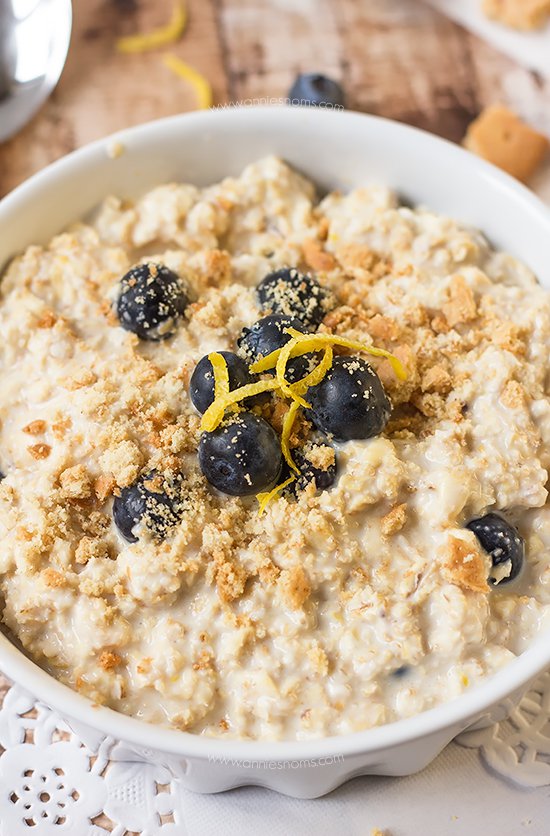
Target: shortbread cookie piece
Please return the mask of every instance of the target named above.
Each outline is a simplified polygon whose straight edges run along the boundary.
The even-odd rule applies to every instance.
[[[484,0],[483,7],[487,16],[511,27],[521,30],[531,30],[539,28],[545,24],[550,14],[550,0]]]
[[[464,141],[464,146],[473,152],[496,165],[523,182],[528,181],[543,160],[550,145],[548,139],[523,122],[517,115],[503,106],[494,105],[485,109],[469,126]]]

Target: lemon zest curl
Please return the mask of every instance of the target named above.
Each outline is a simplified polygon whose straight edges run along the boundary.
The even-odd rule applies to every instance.
[[[125,54],[138,54],[172,44],[179,40],[185,29],[187,21],[187,10],[183,0],[178,0],[174,5],[171,19],[167,24],[149,32],[123,37],[117,40],[116,45],[118,52]]]
[[[163,57],[163,61],[166,67],[185,81],[189,82],[194,89],[198,104],[198,109],[207,110],[212,106],[213,98],[213,94],[211,85],[207,78],[192,66],[173,54],[168,54]]]
[[[213,371],[215,388],[214,389],[214,399],[227,395],[230,391],[229,380],[229,373],[226,360],[220,352],[213,352],[208,355],[208,359],[212,366]]]
[[[256,497],[259,503],[259,508],[258,510],[260,515],[264,514],[265,509],[271,500],[281,493],[283,489],[295,481],[295,477],[291,476],[282,483],[278,485],[270,491],[257,494]]]
[[[293,338],[281,348],[277,349],[251,365],[250,370],[253,374],[276,368],[282,353],[288,353],[288,358],[299,356],[323,348],[327,345],[344,347],[367,353],[371,355],[388,359],[397,378],[401,380],[407,380],[407,373],[401,361],[394,355],[386,350],[367,345],[357,341],[330,334],[304,334],[292,328],[288,328],[284,330]]]
[[[242,386],[228,393],[216,398],[204,413],[202,417],[200,427],[201,431],[213,432],[223,419],[226,410],[231,406],[246,398],[268,391],[273,391],[279,388],[278,380],[274,379],[264,380]]]
[[[290,437],[295,420],[300,404],[298,401],[294,400],[291,404],[284,418],[281,436],[281,448],[285,459],[289,466],[296,473],[300,472],[293,459],[290,450]]]

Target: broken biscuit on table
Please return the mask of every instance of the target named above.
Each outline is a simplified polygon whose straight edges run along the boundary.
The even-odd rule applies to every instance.
[[[485,109],[469,126],[463,144],[469,150],[502,169],[523,182],[527,182],[542,162],[546,155],[550,146],[548,139],[525,123],[513,112],[501,105],[494,105]]]
[[[550,0],[484,0],[483,9],[487,16],[508,26],[521,30],[532,30],[542,27],[547,21],[550,16]]]

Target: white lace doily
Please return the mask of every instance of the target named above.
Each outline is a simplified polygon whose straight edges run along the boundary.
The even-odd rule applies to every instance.
[[[13,684],[4,694],[0,718],[0,836],[114,836],[126,836],[131,833],[147,836],[184,836],[188,833],[185,816],[186,807],[192,794],[180,787],[165,768],[139,763],[109,762],[109,753],[114,741],[105,737],[94,752],[87,748],[56,713]],[[480,731],[463,733],[458,741],[463,747],[477,748],[483,761],[493,772],[525,787],[550,786],[550,672],[542,676],[507,721]],[[223,822],[223,811],[218,796],[214,805]],[[297,833],[314,832],[309,828],[293,830]],[[256,789],[243,797],[250,799],[252,793],[264,792]],[[471,751],[471,758],[479,758],[478,753]],[[229,832],[222,824],[219,833]]]

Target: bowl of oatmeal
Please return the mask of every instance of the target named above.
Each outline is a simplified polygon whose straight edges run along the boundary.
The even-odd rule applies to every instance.
[[[0,484],[2,671],[58,709],[91,747],[112,736],[114,757],[165,763],[192,789],[211,792],[253,782],[304,798],[323,794],[355,774],[403,774],[423,768],[458,732],[502,717],[550,661],[546,631],[550,626],[550,513],[547,501],[550,425],[546,360],[550,335],[549,211],[518,183],[460,149],[414,129],[367,116],[292,108],[249,108],[177,117],[136,128],[78,151],[28,181],[0,204],[1,325]]]

